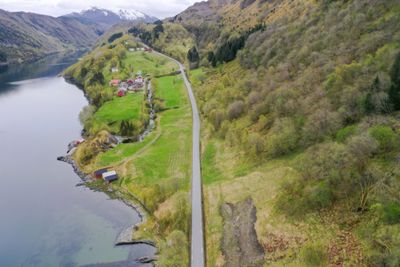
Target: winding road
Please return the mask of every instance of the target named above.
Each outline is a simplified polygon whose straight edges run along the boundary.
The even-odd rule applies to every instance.
[[[180,62],[164,54],[154,51],[154,53],[161,55],[177,63],[184,81],[192,107],[193,133],[193,137],[192,144],[193,142],[192,155],[192,188],[191,192],[192,202],[192,213],[191,236],[191,267],[205,267],[204,239],[203,231],[204,227],[203,222],[203,210],[201,178],[200,157],[200,119],[195,97],[190,83],[185,72],[184,67]]]

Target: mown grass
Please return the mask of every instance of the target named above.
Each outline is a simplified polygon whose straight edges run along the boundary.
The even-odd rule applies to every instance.
[[[127,52],[126,57],[123,61],[123,65],[125,65],[128,69],[131,68],[134,72],[141,71],[145,74],[149,74],[157,76],[158,75],[168,74],[178,70],[178,66],[173,62],[169,60],[154,53],[145,52],[141,52],[137,51],[138,52]]]
[[[109,122],[132,119],[139,119],[142,109],[143,93],[136,93],[134,94],[129,94],[124,97],[117,97],[110,101],[105,103],[95,114],[94,120]]]
[[[144,92],[138,92],[140,93],[129,94],[124,97],[116,97],[102,105],[99,109],[94,115],[92,119],[95,125],[107,125],[113,130],[117,130],[117,127],[119,127],[119,122],[126,120],[139,120],[144,114]]]
[[[156,79],[156,87],[155,85],[157,99],[158,98],[159,98],[163,99],[165,106],[167,109],[179,107],[182,103],[182,99],[183,100],[181,96],[182,92],[179,90],[173,90],[173,88],[181,88],[183,84],[182,76],[178,75],[180,76],[167,76],[159,78]]]
[[[190,135],[191,131],[190,126],[190,116],[185,116],[185,113],[190,112],[190,109],[166,110],[163,118],[161,118],[160,127],[163,127],[163,132],[160,138],[151,147],[132,163],[138,174],[137,182],[147,185],[152,184],[164,179],[173,178],[179,178],[186,179],[187,183],[189,182],[190,172]]]

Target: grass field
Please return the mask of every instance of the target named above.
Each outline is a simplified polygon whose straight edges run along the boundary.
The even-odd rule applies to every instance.
[[[171,88],[180,87],[182,87],[183,83],[183,81],[180,75],[178,76],[169,76],[158,78],[157,77],[155,86],[156,92],[156,96],[164,100],[165,108],[169,109],[171,108],[175,108],[181,106],[183,98],[180,95],[183,93],[177,90],[171,90]]]
[[[95,119],[101,121],[109,122],[116,121],[131,119],[139,119],[141,113],[143,97],[144,97],[143,93],[136,93],[134,94],[129,94],[124,97],[117,97],[110,101],[105,103],[95,114]]]
[[[127,52],[126,57],[123,61],[123,64],[129,69],[133,69],[135,73],[140,70],[145,74],[150,74],[155,76],[159,75],[168,74],[178,70],[178,66],[173,62],[165,58],[160,56],[153,53],[143,52]]]
[[[119,122],[126,120],[140,120],[141,117],[144,116],[144,92],[138,92],[140,93],[129,94],[124,97],[116,97],[112,100],[107,102],[99,108],[99,110],[94,114],[93,118],[93,122],[96,128],[100,128],[107,125],[112,130],[117,130],[116,127],[119,127]]]
[[[123,159],[126,170],[127,178],[135,178],[135,183],[139,183],[145,185],[150,185],[165,179],[176,178],[186,179],[187,183],[189,182],[190,159],[191,143],[191,115],[190,108],[183,83],[179,76],[169,76],[156,79],[157,88],[156,91],[156,96],[164,100],[168,109],[158,114],[158,121],[156,130],[147,137],[143,142],[128,144],[121,144],[115,148],[101,155],[98,161],[98,166],[118,165]],[[146,150],[142,151],[139,156],[134,154],[153,141],[153,143]]]

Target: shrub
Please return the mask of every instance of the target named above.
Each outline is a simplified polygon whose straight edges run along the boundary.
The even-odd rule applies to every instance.
[[[338,129],[341,125],[340,121],[339,116],[336,112],[332,112],[328,110],[321,108],[313,113],[308,119],[304,126],[303,130],[304,134],[304,140],[307,142],[315,142],[323,140],[325,136],[334,134]]]
[[[332,205],[335,199],[331,188],[327,181],[321,181],[316,184],[309,187],[306,187],[304,191],[304,197],[306,201],[307,207],[308,208],[312,210],[319,210],[323,208],[326,208]]]
[[[314,244],[309,244],[303,247],[301,251],[301,256],[303,259],[305,266],[327,266],[327,253],[321,245],[312,243]]]
[[[400,227],[399,223],[394,225],[386,225],[380,226],[371,238],[374,240],[373,245],[375,249],[374,253],[369,258],[369,266],[400,266]]]
[[[297,147],[299,136],[294,123],[291,119],[287,118],[283,118],[285,119],[280,119],[275,121],[270,131],[266,137],[266,149],[267,155],[272,157],[285,155],[292,151]]]
[[[373,210],[375,210],[378,214],[382,221],[388,224],[395,224],[400,223],[400,204],[396,202],[391,202],[387,203],[383,203],[385,204],[380,203],[373,206]]]
[[[95,111],[95,107],[92,105],[86,105],[82,110],[79,115],[79,118],[82,125],[85,125],[88,120],[92,117]]]
[[[382,152],[389,152],[398,147],[398,137],[396,134],[390,127],[381,125],[377,125],[372,127],[371,127],[368,132],[370,136],[371,136],[378,142],[380,151]]]
[[[238,100],[229,105],[228,110],[228,118],[231,120],[237,119],[238,118],[243,114],[245,106],[244,102],[242,100]]]
[[[356,133],[357,129],[357,126],[355,125],[352,125],[348,126],[339,130],[336,134],[336,141],[339,142],[343,142],[350,136]]]
[[[183,267],[188,266],[189,262],[189,255],[188,246],[189,248],[187,237],[185,233],[181,231],[174,231],[168,235],[165,241],[161,242],[160,247],[161,252],[158,262],[159,266],[172,267]]]

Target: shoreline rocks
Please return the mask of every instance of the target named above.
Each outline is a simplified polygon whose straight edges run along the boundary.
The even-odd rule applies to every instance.
[[[115,198],[122,202],[136,211],[140,219],[139,223],[128,227],[123,230],[117,237],[114,245],[117,246],[125,245],[146,244],[152,246],[156,248],[156,243],[150,240],[132,240],[133,231],[142,223],[146,220],[146,213],[140,200],[136,199],[139,204],[135,204],[131,202],[124,198],[123,193],[118,191],[115,192],[111,191],[106,192],[102,190],[98,190],[105,193],[108,195],[111,193],[114,193]],[[92,178],[87,174],[82,171],[78,166],[76,162],[72,158],[70,154],[65,156],[61,156],[57,157],[57,160],[69,164],[73,167],[74,172],[81,178],[82,182],[77,185],[81,186],[86,185],[86,183],[92,181]],[[152,257],[150,261],[155,261]]]
[[[75,173],[80,177],[83,182],[87,182],[91,180],[91,177],[83,172],[84,171],[81,171],[77,164],[72,158],[70,155],[66,155],[68,156],[63,156],[57,157],[57,160],[64,162],[71,165],[72,166]]]

